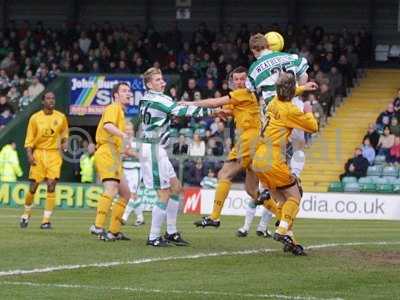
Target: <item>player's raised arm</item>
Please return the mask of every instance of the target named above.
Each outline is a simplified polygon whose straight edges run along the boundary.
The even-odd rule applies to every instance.
[[[308,105],[304,105],[304,113],[301,111],[295,106],[292,107],[287,117],[286,123],[287,127],[292,128],[298,128],[310,133],[313,133],[318,131],[318,124],[312,112],[312,107]]]
[[[116,126],[118,119],[118,112],[116,108],[116,106],[110,105],[105,110],[103,120],[104,118],[104,123],[103,127],[106,131],[112,135],[114,135],[122,138],[126,138],[126,134],[122,131]]]
[[[230,97],[228,96],[222,96],[224,97],[213,98],[209,98],[207,99],[190,102],[186,101],[187,102],[180,102],[181,105],[185,105],[188,106],[193,105],[199,107],[211,108],[215,108],[220,107],[226,105],[230,103]]]

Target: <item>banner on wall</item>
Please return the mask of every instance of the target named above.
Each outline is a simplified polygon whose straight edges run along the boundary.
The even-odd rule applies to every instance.
[[[119,82],[126,82],[131,88],[133,93],[133,97],[126,110],[127,115],[132,116],[138,114],[138,104],[142,97],[145,90],[142,78],[138,77],[126,76],[127,77],[119,76],[104,75],[80,76],[79,75],[70,77],[70,91],[69,114],[81,116],[88,115],[101,115],[105,107],[112,102],[111,92],[114,85]]]
[[[96,208],[103,189],[101,185],[80,184],[72,183],[59,183],[56,187],[56,206],[63,208]],[[29,189],[29,182],[22,182],[10,183],[0,182],[0,207],[19,207],[24,205],[25,196]],[[153,205],[157,200],[157,195],[156,191],[142,188],[138,192],[138,196],[142,199],[145,210],[151,210]],[[34,202],[34,206],[43,207],[46,196],[46,185],[40,185],[35,195]]]
[[[302,200],[298,218],[336,219],[395,220],[400,220],[400,201],[398,195],[367,194],[335,193],[305,193]],[[192,188],[188,191],[184,192],[184,213],[193,214],[210,214],[212,210],[215,190],[206,190],[198,188]],[[250,198],[245,191],[234,190],[229,193],[222,211],[222,215],[233,215],[244,216],[248,202]],[[260,215],[262,207],[258,207],[256,215]]]

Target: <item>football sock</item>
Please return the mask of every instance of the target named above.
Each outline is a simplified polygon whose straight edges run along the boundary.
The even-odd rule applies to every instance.
[[[56,195],[55,192],[47,192],[47,196],[46,199],[44,212],[42,222],[42,224],[50,222],[49,221],[55,206]]]
[[[299,200],[293,197],[289,197],[283,205],[282,208],[282,217],[278,228],[277,231],[279,234],[285,235],[289,229],[289,227],[293,222],[299,210]]]
[[[26,218],[25,219],[30,217],[32,213],[32,208],[33,204],[34,194],[32,194],[29,190],[25,198],[24,214],[23,214],[22,218]]]
[[[106,219],[112,203],[112,197],[104,193],[103,193],[98,203],[96,217],[95,222],[95,226],[99,228],[104,228]]]
[[[292,173],[299,177],[301,173],[304,168],[305,162],[305,156],[304,151],[300,150],[298,150],[294,152],[292,157],[290,161],[290,166]]]
[[[273,213],[278,219],[280,219],[280,215],[278,206],[275,200],[271,198],[263,202],[264,209],[265,208],[269,211]]]
[[[134,209],[136,200],[131,198],[128,203],[125,209],[124,213],[122,217],[122,218],[125,223],[128,219],[130,215]]]
[[[253,201],[249,201],[248,206],[246,210],[245,221],[243,227],[244,230],[249,231],[253,220],[256,212],[256,206],[254,202]]]
[[[109,228],[109,232],[113,233],[114,234],[119,233],[121,230],[121,226],[122,216],[125,210],[126,205],[126,201],[125,199],[120,197],[118,201],[113,205],[112,209],[111,220]]]
[[[153,240],[161,236],[160,235],[161,228],[165,220],[166,216],[166,210],[167,204],[163,202],[157,201],[153,207],[152,214],[152,219],[150,232],[149,236],[149,240]]]
[[[219,180],[216,189],[214,202],[213,209],[211,216],[210,216],[212,220],[219,220],[224,203],[229,193],[229,191],[231,187],[231,181],[229,180],[221,179],[223,180]]]
[[[259,225],[257,226],[257,230],[262,231],[266,231],[269,222],[272,218],[272,213],[266,209],[264,208],[263,207]]]
[[[179,211],[179,204],[180,204],[179,200],[179,196],[173,195],[169,200],[166,209],[167,234],[173,234],[177,232],[177,226],[176,228],[178,209]]]

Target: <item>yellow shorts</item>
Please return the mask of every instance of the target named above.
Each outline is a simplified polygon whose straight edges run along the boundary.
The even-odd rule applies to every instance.
[[[37,182],[41,182],[45,179],[59,179],[61,170],[62,162],[62,157],[59,150],[55,150],[33,149],[33,156],[35,160],[36,164],[30,167],[29,175],[29,179]]]
[[[246,169],[250,167],[252,159],[260,141],[259,134],[259,129],[253,128],[244,131],[237,139],[234,146],[228,155],[227,160],[230,161],[240,161],[244,169]]]
[[[286,162],[285,155],[282,150],[280,146],[271,146],[264,143],[259,145],[255,154],[253,158],[252,164],[252,168],[263,185],[274,191],[274,190],[287,187],[293,184],[295,180],[291,173],[290,169]]]
[[[103,144],[95,151],[94,159],[96,170],[99,176],[102,181],[109,180],[115,180],[120,181],[123,172],[120,152],[118,151],[116,147],[110,144]]]

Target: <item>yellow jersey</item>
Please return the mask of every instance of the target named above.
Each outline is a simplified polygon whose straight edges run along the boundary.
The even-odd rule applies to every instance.
[[[25,147],[28,148],[47,150],[55,150],[59,149],[60,144],[63,139],[67,139],[69,134],[68,128],[68,124],[66,116],[62,113],[56,110],[53,111],[52,114],[45,114],[43,110],[41,110],[30,117],[27,129],[26,137],[25,142]]]
[[[96,143],[98,149],[102,145],[106,144],[110,144],[115,145],[119,152],[122,152],[122,148],[123,144],[122,138],[111,134],[104,129],[104,125],[108,123],[112,123],[114,125],[120,130],[124,132],[125,130],[125,116],[123,108],[120,103],[112,103],[106,107],[103,113],[97,128],[96,133]]]
[[[252,128],[258,129],[261,125],[260,118],[260,111],[258,101],[255,95],[247,89],[238,89],[229,93],[230,100],[228,104],[224,105],[224,108],[231,109],[234,117],[236,128],[243,131],[247,129]]]
[[[293,128],[297,128],[313,134],[318,130],[318,125],[316,120],[311,112],[307,113],[302,112],[301,110],[290,101],[281,101],[275,96],[269,104],[267,108],[267,116],[268,118],[266,127],[262,135],[271,142],[273,146],[286,146],[289,137]]]

